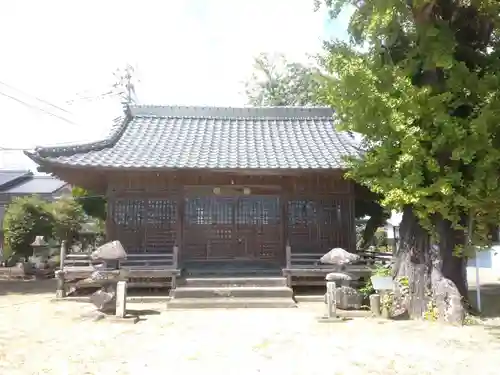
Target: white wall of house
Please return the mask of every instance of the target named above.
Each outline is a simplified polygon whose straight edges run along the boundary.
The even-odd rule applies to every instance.
[[[468,267],[476,267],[476,263],[479,268],[490,269],[500,274],[500,244],[495,244],[491,249],[478,252],[477,258],[470,258],[468,262]]]
[[[491,249],[478,252],[478,258],[470,258],[468,261],[468,267],[476,267],[476,261],[479,268],[488,269],[500,275],[500,243],[494,245]],[[393,224],[396,224],[396,236],[400,235],[399,234],[399,225],[401,221],[402,217],[402,213],[393,212],[391,218],[387,220],[386,224],[384,228],[387,234],[388,242],[391,243],[394,239],[394,228]]]

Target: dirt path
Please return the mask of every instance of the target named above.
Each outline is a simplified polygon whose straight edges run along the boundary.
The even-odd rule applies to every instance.
[[[87,318],[93,309],[87,304],[68,302],[50,303],[53,294],[33,293],[28,295],[0,295],[0,374],[41,374],[82,375],[86,374],[123,375],[131,374],[154,375],[177,371],[187,373],[220,374],[299,374],[303,375],[328,374],[419,374],[497,374],[500,366],[500,325],[490,328],[479,326],[456,328],[427,323],[379,321],[361,318],[339,323],[318,323],[316,319],[323,313],[323,304],[301,304],[300,309],[272,310],[234,310],[166,311],[161,304],[130,304],[129,308],[154,310],[136,325],[112,323],[104,321],[94,322]]]

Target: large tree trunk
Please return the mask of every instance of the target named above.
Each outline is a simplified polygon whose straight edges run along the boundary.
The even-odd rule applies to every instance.
[[[431,264],[430,259],[430,239],[428,234],[419,224],[418,219],[415,215],[411,206],[406,206],[403,210],[403,216],[399,230],[399,245],[395,255],[394,272],[395,278],[405,277],[408,279],[409,295],[407,301],[407,309],[410,317],[417,319],[422,318],[427,308],[427,301],[426,294],[430,287]]]
[[[460,288],[466,295],[467,289],[463,271],[464,260],[453,256],[453,251],[456,241],[455,233],[448,222],[441,220],[437,223],[440,240],[439,244],[431,244],[429,233],[419,224],[418,219],[415,215],[411,206],[406,206],[403,210],[403,217],[400,228],[400,245],[395,255],[394,272],[394,278],[406,277],[408,281],[408,296],[406,300],[406,307],[410,316],[415,319],[420,319],[429,314],[429,305],[436,307],[437,314],[436,319],[457,324],[462,323],[464,315]],[[442,273],[446,269],[446,276]]]
[[[440,241],[439,243],[440,257],[442,261],[442,267],[441,271],[444,277],[448,279],[454,283],[464,300],[467,301],[468,297],[468,290],[466,269],[467,263],[467,258],[460,256],[455,256],[455,249],[456,245],[465,245],[465,237],[463,233],[460,233],[453,229],[450,222],[446,220],[438,219],[436,223],[437,228]]]
[[[364,231],[363,232],[362,237],[360,241],[357,245],[357,249],[364,250],[372,245],[375,234],[377,232],[378,228],[384,225],[384,218],[382,214],[379,216],[371,216],[369,220],[366,222]]]

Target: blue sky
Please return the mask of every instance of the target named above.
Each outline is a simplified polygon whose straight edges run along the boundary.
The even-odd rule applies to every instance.
[[[0,47],[3,53],[0,62],[0,93],[11,96],[68,120],[64,121],[0,95],[2,114],[0,125],[0,147],[21,148],[94,140],[103,136],[109,128],[110,120],[120,114],[120,105],[114,100],[103,100],[96,102],[73,101],[81,91],[93,96],[105,91],[111,83],[113,70],[127,63],[137,65],[139,79],[138,96],[142,104],[205,105],[238,106],[246,103],[243,82],[251,75],[253,58],[261,52],[282,53],[292,60],[306,61],[306,56],[320,51],[322,39],[333,37],[344,38],[347,18],[345,14],[338,20],[329,23],[324,12],[314,13],[312,0],[185,0],[181,1],[143,0],[96,0],[78,1],[56,0],[18,0],[0,2]],[[0,151],[0,168],[36,168],[31,162],[18,151]],[[63,109],[63,111],[33,98],[40,98]]]

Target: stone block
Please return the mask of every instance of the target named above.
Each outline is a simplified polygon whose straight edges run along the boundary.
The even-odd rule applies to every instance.
[[[115,315],[118,317],[123,318],[126,316],[126,309],[127,287],[127,282],[125,281],[120,281],[117,283],[116,296],[116,311]]]
[[[337,289],[336,293],[337,299],[337,307],[344,310],[355,309],[360,309],[362,305],[363,296],[355,289],[351,287],[347,286],[342,286]]]

